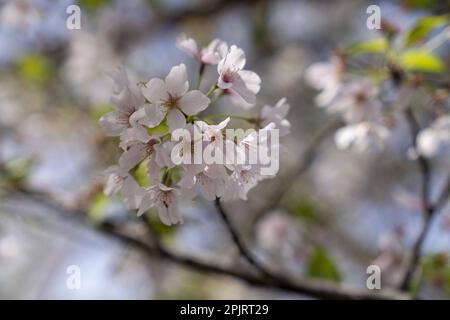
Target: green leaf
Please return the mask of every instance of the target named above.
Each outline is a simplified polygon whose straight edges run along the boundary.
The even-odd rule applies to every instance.
[[[419,19],[417,22],[409,31],[405,36],[404,43],[405,46],[409,46],[418,42],[424,39],[429,33],[432,30],[449,22],[448,16],[429,16]]]
[[[102,105],[97,105],[92,107],[90,113],[90,115],[93,120],[93,121],[97,121],[104,115],[115,110],[112,105],[108,104],[100,104]]]
[[[367,54],[378,54],[386,52],[389,46],[387,40],[384,38],[379,38],[375,39],[362,42],[358,42],[351,45],[346,49],[346,53],[350,55]]]
[[[110,203],[111,200],[102,192],[99,192],[91,202],[89,205],[87,212],[89,218],[92,222],[97,223],[101,222],[103,220],[106,206]]]
[[[170,132],[168,127],[164,120],[157,126],[153,128],[147,128],[147,131],[149,135],[164,135]]]
[[[144,187],[149,185],[150,184],[150,180],[148,175],[147,172],[147,168],[148,160],[145,160],[141,162],[134,171],[133,174],[134,177],[139,186]]]
[[[403,0],[403,1],[405,5],[406,6],[411,9],[423,9],[427,8],[429,9],[436,5],[438,1],[443,1],[441,0]]]
[[[341,279],[340,273],[330,257],[324,249],[320,247],[316,247],[311,257],[308,267],[308,276],[314,278],[319,278],[339,282]]]
[[[26,81],[33,84],[42,85],[46,83],[51,78],[52,68],[50,62],[43,55],[35,54],[30,54],[24,56],[17,61],[17,71],[20,77]]]
[[[445,71],[445,67],[442,61],[438,57],[431,53],[425,50],[421,49],[411,49],[401,54],[399,58],[399,63],[402,68],[407,71],[419,71],[424,72],[437,73]]]
[[[294,203],[290,208],[290,212],[295,216],[307,223],[316,224],[320,222],[320,219],[317,214],[318,209],[316,208],[315,204],[310,201],[310,200],[302,198]]]

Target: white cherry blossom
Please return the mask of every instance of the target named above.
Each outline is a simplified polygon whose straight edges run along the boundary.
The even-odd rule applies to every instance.
[[[286,103],[286,98],[281,98],[274,107],[266,105],[262,109],[258,118],[258,121],[259,127],[264,127],[271,123],[274,123],[276,128],[279,130],[279,137],[289,134],[291,125],[289,121],[286,118],[290,108],[289,104]]]
[[[335,135],[335,141],[338,148],[344,150],[350,149],[357,152],[379,151],[383,150],[390,135],[390,131],[385,126],[371,122],[361,122],[359,123],[346,126],[338,130]]]
[[[423,130],[419,133],[417,141],[418,143],[418,149],[419,153],[426,157],[434,157],[443,154],[450,154],[450,115],[446,115],[439,118],[429,127]]]
[[[141,204],[138,211],[138,215],[142,215],[147,210],[154,207],[157,208],[159,217],[163,223],[170,226],[171,225],[184,222],[183,221],[181,214],[179,210],[180,193],[178,189],[167,186],[161,183],[152,186],[145,191],[145,195],[143,196]]]
[[[226,54],[228,50],[228,45],[223,41],[219,39],[215,39],[211,41],[209,45],[203,48],[199,48],[197,42],[192,38],[182,35],[179,39],[178,37],[176,44],[178,48],[186,53],[195,59],[204,64],[216,65],[223,59]]]
[[[197,90],[189,91],[189,84],[187,78],[186,68],[184,64],[173,67],[167,76],[164,81],[157,78],[153,78],[142,88],[142,92],[145,98],[149,101],[150,105],[145,106],[145,110],[147,117],[146,119],[141,119],[141,123],[150,127],[154,127],[160,124],[167,114],[167,123],[171,131],[179,128],[183,128],[186,124],[186,120],[185,115],[194,115],[207,108],[210,102],[209,98],[204,95],[201,91]]]
[[[318,106],[323,107],[327,106],[337,95],[342,85],[342,77],[344,66],[342,61],[339,57],[333,56],[330,62],[320,62],[312,64],[306,71],[305,76],[306,82],[312,87],[322,92],[316,97],[315,101]]]
[[[106,179],[103,190],[106,195],[110,196],[120,191],[129,209],[137,209],[141,202],[143,194],[143,190],[139,186],[132,176],[128,172],[128,171],[118,166],[110,166],[105,172]]]
[[[252,105],[256,103],[256,94],[260,91],[261,78],[254,72],[243,69],[246,63],[245,52],[233,44],[225,57],[219,62],[218,67],[219,79],[217,84],[218,88],[228,91],[241,97],[246,102]]]

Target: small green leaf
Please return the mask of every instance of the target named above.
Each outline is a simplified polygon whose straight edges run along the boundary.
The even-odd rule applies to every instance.
[[[91,117],[94,121],[98,121],[102,116],[110,112],[115,111],[115,110],[112,105],[107,104],[103,104],[101,105],[97,105],[92,107],[90,113]]]
[[[101,222],[104,217],[105,210],[106,206],[110,203],[111,200],[102,192],[99,192],[91,202],[89,205],[87,212],[90,220],[95,223]]]
[[[404,46],[409,46],[418,42],[424,39],[430,32],[432,30],[449,22],[448,16],[428,16],[418,20],[416,24],[412,27],[406,35],[404,41]]]
[[[320,247],[316,247],[311,257],[308,267],[308,276],[314,278],[319,278],[339,282],[341,279],[340,273],[330,257],[324,249]]]
[[[43,55],[35,54],[30,54],[24,56],[18,60],[17,65],[17,71],[21,78],[30,83],[38,85],[42,85],[46,83],[51,78],[52,68],[50,62]]]
[[[148,175],[147,172],[147,168],[148,160],[145,160],[141,162],[134,171],[133,174],[134,177],[139,186],[144,187],[149,185],[150,184],[150,180]]]
[[[164,120],[164,122],[163,122],[157,126],[153,128],[147,128],[147,131],[149,135],[164,135],[168,133],[169,133],[169,129],[167,125]]]
[[[346,49],[346,53],[350,55],[367,54],[378,54],[383,53],[387,51],[389,46],[387,40],[384,38],[378,38],[376,39],[370,40],[362,42],[358,42],[351,45]]]
[[[401,54],[399,58],[399,63],[402,68],[407,71],[416,71],[436,73],[442,72],[446,69],[443,63],[438,57],[431,53],[425,50],[421,49],[411,49]]]
[[[310,201],[310,200],[302,198],[294,203],[290,208],[290,212],[295,216],[307,223],[316,224],[320,222],[320,220],[317,214],[318,209],[316,208],[315,204]]]

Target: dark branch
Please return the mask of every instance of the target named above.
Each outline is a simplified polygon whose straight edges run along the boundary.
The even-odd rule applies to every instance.
[[[421,231],[412,248],[411,256],[403,279],[400,285],[400,290],[409,290],[413,279],[419,264],[423,245],[431,226],[433,216],[435,212],[434,206],[431,205],[429,198],[429,191],[431,180],[431,168],[430,164],[426,158],[419,154],[417,161],[421,177],[422,190],[421,191],[421,197],[423,216],[423,226]],[[409,109],[405,113],[405,115],[409,125],[412,142],[414,148],[417,149],[417,137],[420,131],[420,126],[414,115],[413,110]]]
[[[160,257],[173,263],[199,271],[229,276],[255,286],[268,289],[284,290],[292,293],[325,299],[337,299],[356,300],[360,299],[369,300],[389,300],[410,299],[411,297],[396,291],[377,291],[359,290],[316,280],[288,281],[271,278],[263,278],[241,270],[220,266],[214,263],[207,262],[197,258],[185,256],[171,252],[158,242],[149,243],[134,235],[130,235],[123,232],[124,229],[120,229],[113,225],[105,223],[96,227],[86,222],[85,212],[78,210],[67,209],[48,195],[23,188],[15,192],[10,191],[9,196],[19,195],[30,197],[34,200],[51,208],[65,217],[70,219],[87,227],[94,228],[118,240],[131,245],[140,250],[150,257]]]
[[[234,243],[239,251],[240,255],[252,266],[257,270],[263,275],[268,278],[272,277],[271,273],[264,268],[253,256],[253,255],[247,248],[239,236],[228,217],[221,203],[219,198],[215,198],[215,203],[218,211]]]

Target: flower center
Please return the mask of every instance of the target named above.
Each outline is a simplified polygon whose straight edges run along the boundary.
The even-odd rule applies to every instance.
[[[172,109],[177,107],[179,98],[177,97],[175,97],[171,95],[169,95],[169,97],[165,104],[168,107],[166,108]]]

